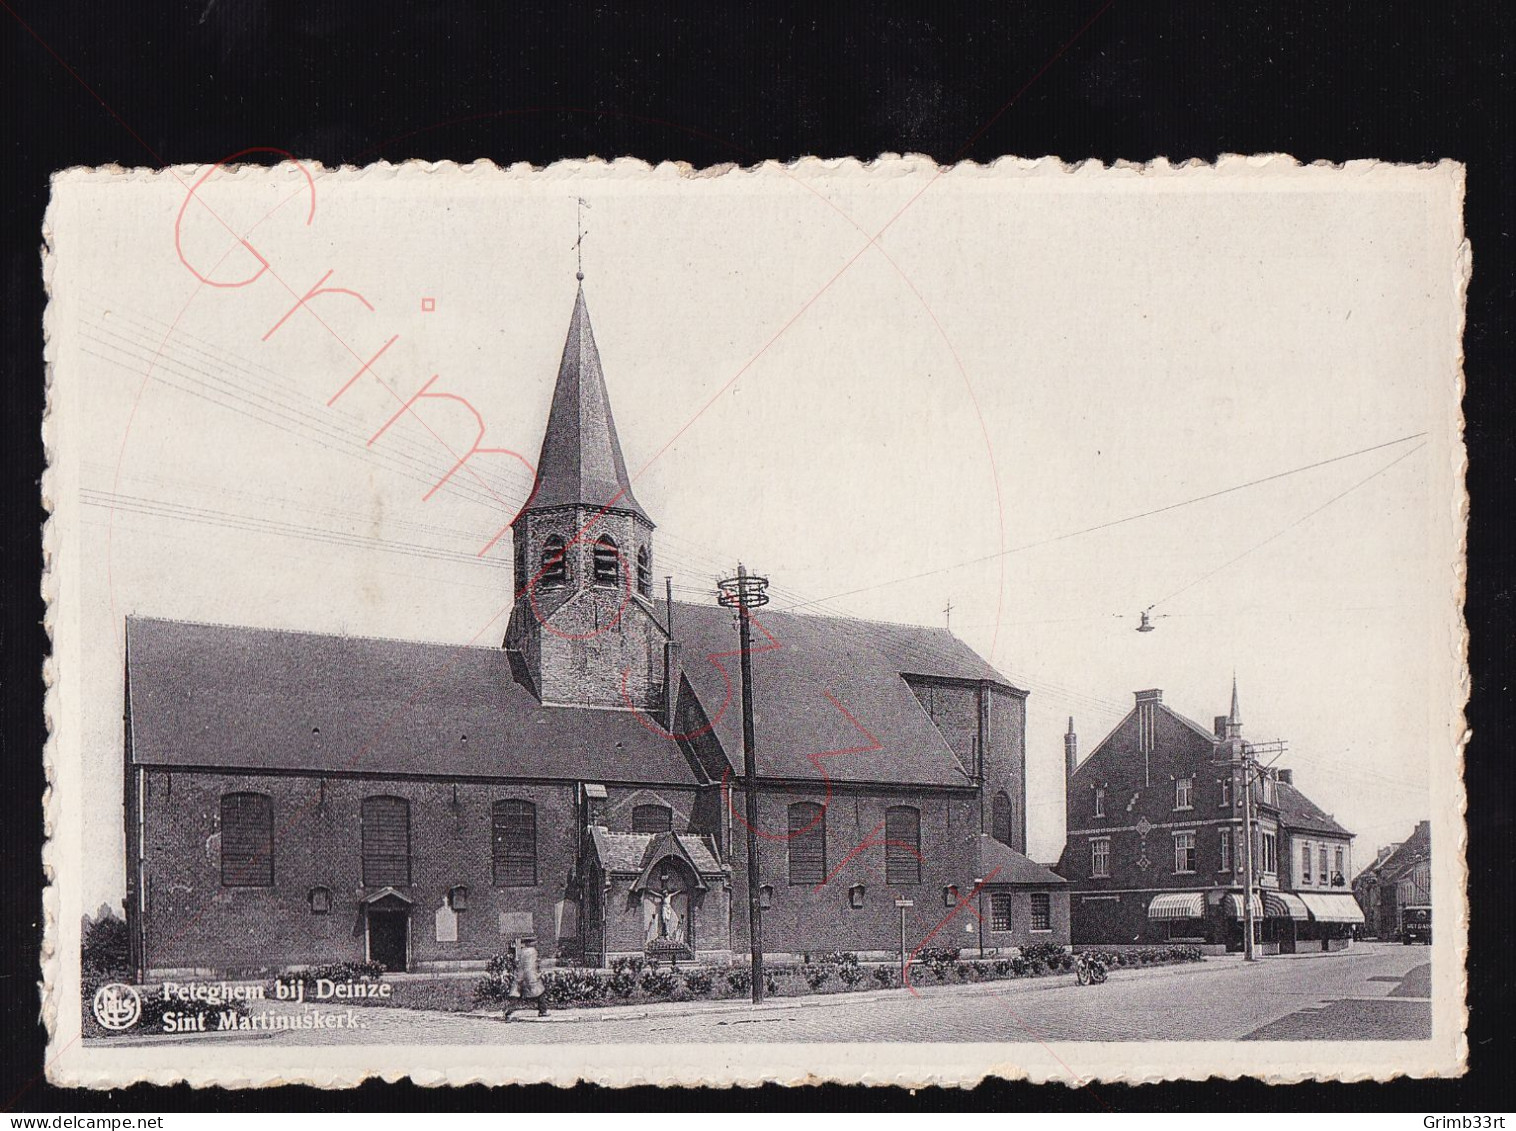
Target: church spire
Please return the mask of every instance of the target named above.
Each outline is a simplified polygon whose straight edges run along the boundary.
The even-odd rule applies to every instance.
[[[597,511],[603,509],[632,514],[652,523],[633,495],[613,416],[581,282],[578,290],[563,352],[537,469],[537,489],[528,509],[534,510],[577,505]]]
[[[1241,723],[1238,696],[1238,691],[1236,674],[1234,673],[1232,684],[1232,693],[1229,720],[1232,725],[1240,727]]]

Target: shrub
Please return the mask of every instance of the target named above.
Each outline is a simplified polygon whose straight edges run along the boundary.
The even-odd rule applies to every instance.
[[[857,962],[854,955],[854,961],[850,964],[841,965],[838,969],[838,976],[848,989],[854,989],[865,979],[866,973]]]
[[[1047,968],[1044,962],[1040,960],[1033,960],[1030,964],[1030,972],[1032,976],[1041,976],[1047,974]]]
[[[882,988],[891,988],[899,985],[898,972],[895,967],[888,965],[883,965],[872,968],[872,979]]]
[[[959,960],[961,952],[958,948],[923,948],[915,955],[915,963],[927,967],[939,982],[945,980],[950,970]]]
[[[678,975],[672,971],[650,968],[643,971],[640,981],[641,987],[648,996],[655,998],[667,998],[673,995],[679,984]]]
[[[1026,957],[1019,955],[1014,957],[1010,960],[1013,976],[1018,977],[1027,976],[1031,971],[1031,963]]]
[[[1060,945],[1049,942],[1038,942],[1023,947],[1021,951],[1023,957],[1032,962],[1041,961],[1046,965],[1052,958],[1061,957],[1064,953],[1064,948]]]
[[[692,995],[700,997],[709,995],[713,986],[713,978],[710,971],[698,969],[694,969],[685,971],[684,978],[685,985]]]
[[[101,981],[118,980],[130,972],[130,949],[128,928],[123,920],[111,914],[91,923],[84,932],[81,944],[81,971],[85,981],[96,975]]]
[[[726,981],[731,991],[738,996],[749,994],[751,987],[751,970],[739,967],[729,971],[726,975]]]
[[[801,970],[804,980],[813,992],[819,992],[830,976],[830,970],[824,965],[806,964]]]
[[[611,992],[624,999],[630,997],[637,987],[638,981],[637,973],[627,966],[614,967],[609,980],[609,987]]]
[[[993,961],[992,968],[997,975],[1004,977],[1012,975],[1013,965],[1013,960],[1005,958],[998,958]]]

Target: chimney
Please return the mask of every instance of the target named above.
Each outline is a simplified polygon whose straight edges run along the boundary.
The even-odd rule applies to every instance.
[[[1277,772],[1278,781],[1284,784],[1293,785],[1293,771],[1289,768],[1280,768]]]
[[[1159,689],[1150,689],[1135,692],[1135,701],[1139,704],[1147,702],[1162,703],[1162,691]]]
[[[1071,779],[1075,772],[1078,764],[1078,741],[1074,726],[1074,720],[1072,716],[1068,718],[1068,729],[1064,737],[1064,744],[1066,763],[1066,780]]]
[[[1229,721],[1229,716],[1225,715],[1214,716],[1213,728],[1216,739],[1224,739],[1228,737],[1227,730],[1227,725]]]

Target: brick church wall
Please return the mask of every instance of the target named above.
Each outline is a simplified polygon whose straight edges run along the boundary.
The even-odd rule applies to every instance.
[[[411,900],[411,968],[446,968],[453,963],[477,964],[504,950],[529,917],[543,954],[550,956],[559,951],[558,927],[577,930],[575,911],[563,909],[577,848],[575,792],[573,785],[500,785],[466,782],[452,782],[326,778],[324,807],[320,778],[240,774],[147,770],[146,802],[148,907],[146,961],[150,971],[203,969],[207,956],[216,956],[215,972],[257,971],[364,958],[366,941],[361,899],[376,890],[362,886],[361,805],[364,796],[399,795],[410,802],[411,885],[399,888]],[[221,883],[218,828],[221,794],[243,790],[267,794],[274,804],[274,886],[258,888],[224,887]],[[537,806],[537,886],[495,887],[491,867],[491,804],[509,797],[530,800]],[[456,913],[457,942],[438,942],[434,915],[456,885],[467,886],[467,909]],[[318,885],[332,890],[332,907],[328,914],[313,914],[307,894]]]

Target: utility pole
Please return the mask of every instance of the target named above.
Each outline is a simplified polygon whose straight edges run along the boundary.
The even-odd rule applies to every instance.
[[[1244,962],[1256,962],[1254,938],[1255,918],[1253,902],[1254,884],[1254,859],[1252,825],[1252,799],[1253,761],[1247,747],[1239,743],[1238,750],[1241,760],[1243,800],[1243,837],[1245,848],[1245,882],[1243,898],[1244,904]]]
[[[751,961],[751,996],[754,1004],[760,1004],[764,998],[765,987],[761,922],[760,873],[756,827],[758,820],[756,757],[751,666],[750,610],[767,604],[768,579],[748,573],[740,562],[736,578],[718,581],[720,605],[737,609],[740,643],[747,875]]]

